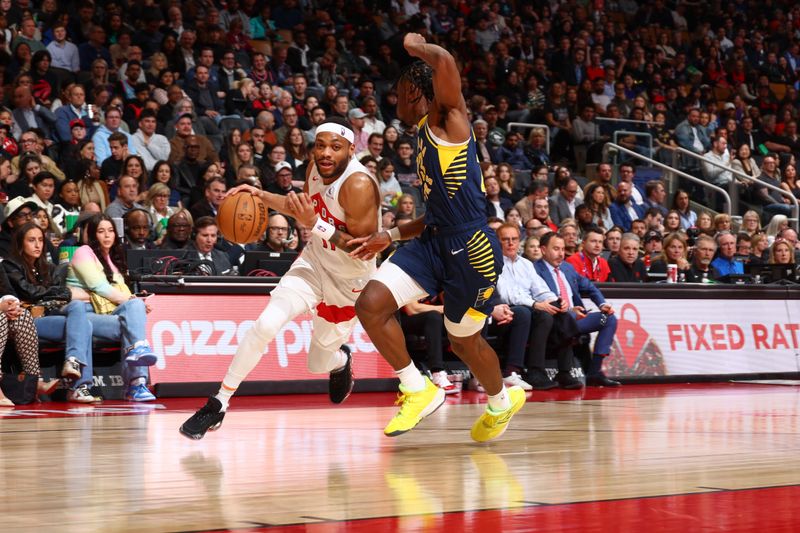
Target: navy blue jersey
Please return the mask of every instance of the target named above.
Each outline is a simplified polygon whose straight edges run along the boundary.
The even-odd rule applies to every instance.
[[[466,142],[458,144],[448,143],[435,138],[427,124],[427,116],[420,121],[417,148],[417,171],[422,184],[423,199],[426,203],[425,224],[443,227],[463,225],[486,219],[486,209],[485,190],[474,137],[472,133]]]

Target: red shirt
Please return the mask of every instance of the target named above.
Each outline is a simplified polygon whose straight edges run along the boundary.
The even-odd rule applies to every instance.
[[[594,282],[606,282],[610,274],[610,268],[606,260],[599,256],[594,266],[591,261],[583,252],[579,252],[572,255],[566,259],[575,269],[581,276],[585,277]]]

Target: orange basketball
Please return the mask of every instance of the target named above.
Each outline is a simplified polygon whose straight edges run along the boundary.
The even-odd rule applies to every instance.
[[[217,219],[219,230],[226,239],[232,242],[241,244],[252,243],[260,240],[267,228],[268,222],[268,209],[261,199],[247,192],[240,192],[224,199],[218,210]]]

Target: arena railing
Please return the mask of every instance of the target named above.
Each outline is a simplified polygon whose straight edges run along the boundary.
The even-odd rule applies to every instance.
[[[729,166],[708,159],[702,156],[681,147],[675,147],[673,153],[673,165],[677,167],[679,154],[685,156],[691,157],[697,160],[725,170],[749,183],[755,182],[769,190],[776,191],[784,197],[788,198],[792,207],[793,214],[789,222],[793,222],[796,230],[798,229],[798,221],[800,214],[800,204],[795,196],[791,193],[779,187],[764,182],[755,177],[750,176]],[[729,185],[730,198],[735,203],[731,205],[732,212],[738,213],[739,192],[733,179]]]
[[[546,150],[547,154],[550,154],[550,127],[546,124],[536,124],[520,122],[508,122],[506,129],[507,133],[512,131],[512,128],[519,128],[524,130],[536,128],[541,128],[545,130],[546,134],[545,138],[546,140]]]
[[[651,165],[683,178],[704,188],[718,192],[724,197],[726,201],[724,205],[725,212],[730,216],[731,212],[731,199],[729,193],[724,189],[665,164],[642,155],[634,151],[614,143],[609,142],[604,145],[603,150],[603,161],[607,162],[612,149],[622,153],[649,163]]]
[[[641,132],[625,130],[616,130],[613,137],[614,144],[619,144],[619,137],[624,136],[631,136],[646,137],[648,140],[649,153],[651,157],[653,153],[653,138],[651,133],[645,132]]]

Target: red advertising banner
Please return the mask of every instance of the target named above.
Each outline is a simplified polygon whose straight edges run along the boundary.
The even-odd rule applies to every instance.
[[[159,360],[150,370],[151,382],[216,382],[222,380],[240,341],[267,304],[269,295],[154,295],[148,302],[154,310],[148,316],[148,337]],[[306,357],[310,342],[312,314],[303,314],[289,322],[269,345],[260,363],[249,376],[247,380],[271,380],[328,379],[328,375],[312,374],[306,368]],[[354,358],[354,374],[357,379],[395,377],[392,369],[377,352],[361,326],[357,324],[348,343]]]

